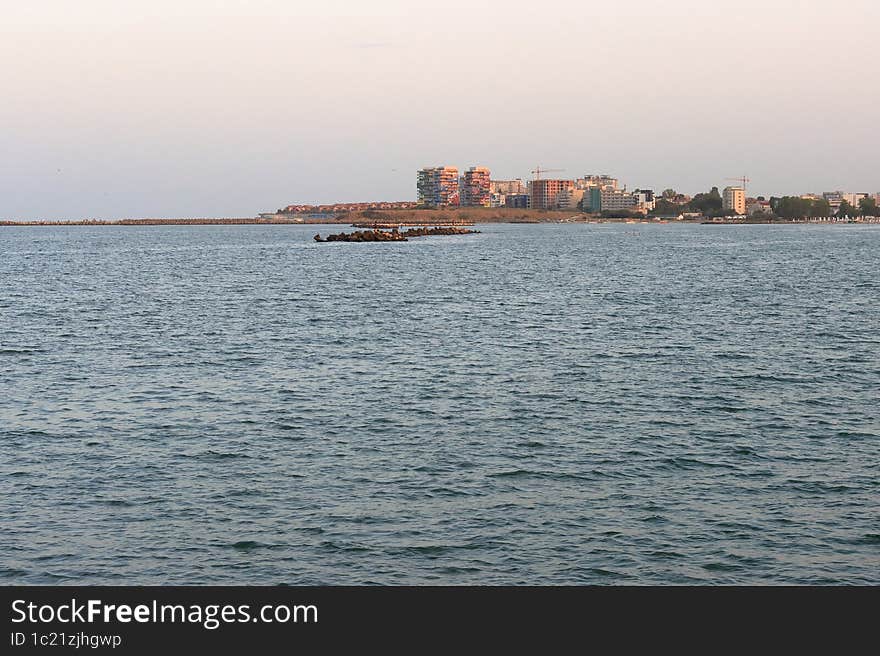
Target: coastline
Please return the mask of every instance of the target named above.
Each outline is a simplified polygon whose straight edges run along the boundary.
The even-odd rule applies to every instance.
[[[541,210],[498,208],[460,208],[436,210],[402,210],[342,212],[334,216],[317,217],[306,214],[264,214],[256,217],[142,218],[49,220],[0,220],[0,227],[58,226],[187,226],[210,225],[346,225],[367,226],[381,224],[392,224],[418,226],[443,225],[466,225],[500,223],[517,224],[562,223],[609,224],[691,224],[716,225],[879,225],[880,218],[838,219],[834,217],[802,220],[781,219],[777,220],[750,220],[746,218],[711,219],[706,217],[681,218],[669,216],[635,218],[631,217],[605,217],[569,210]]]

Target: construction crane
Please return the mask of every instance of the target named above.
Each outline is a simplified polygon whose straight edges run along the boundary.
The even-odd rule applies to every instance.
[[[752,181],[745,176],[740,177],[729,177],[724,180],[731,180],[735,181],[740,182],[742,188],[745,196],[747,182],[748,183]]]
[[[535,180],[540,180],[541,173],[557,172],[561,172],[566,169],[543,169],[538,167],[530,172],[535,175]]]

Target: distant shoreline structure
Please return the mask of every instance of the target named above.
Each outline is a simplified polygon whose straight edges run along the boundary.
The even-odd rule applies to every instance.
[[[182,226],[215,225],[349,225],[402,224],[415,226],[493,223],[634,223],[651,224],[682,223],[716,225],[785,225],[880,224],[879,217],[830,217],[799,219],[769,219],[765,217],[736,217],[674,216],[612,217],[569,210],[548,210],[505,208],[462,207],[435,209],[403,209],[346,211],[321,214],[264,214],[254,217],[145,218],[58,220],[0,220],[0,227],[55,226]]]
[[[297,225],[305,223],[305,221],[291,218],[281,218],[273,219],[260,217],[256,218],[252,217],[230,218],[226,217],[212,218],[139,218],[102,220],[92,219],[70,220],[30,220],[22,221],[0,220],[0,226],[146,226],[169,225],[245,225],[286,224]]]

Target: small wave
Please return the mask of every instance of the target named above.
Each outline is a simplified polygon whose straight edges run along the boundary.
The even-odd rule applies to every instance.
[[[59,554],[46,554],[40,555],[34,558],[35,561],[40,562],[55,560],[61,560],[69,558],[75,558],[78,554],[68,553],[63,553]]]
[[[487,543],[481,542],[473,542],[475,543],[457,544],[415,545],[403,546],[387,550],[392,553],[403,554],[413,554],[427,556],[438,556],[458,551],[469,551],[483,549],[487,547]]]
[[[879,434],[862,431],[851,431],[844,430],[838,431],[835,435],[835,437],[849,439],[877,438]]]
[[[658,550],[650,553],[649,556],[654,557],[660,559],[678,559],[686,557],[685,555],[678,552]]]
[[[474,567],[448,566],[442,566],[444,567],[433,568],[428,571],[440,574],[450,575],[463,574],[478,573],[484,571],[480,568]]]
[[[5,433],[5,437],[20,438],[55,438],[56,436],[48,432],[40,430],[13,430]]]
[[[300,527],[293,530],[308,534],[318,535],[322,534],[326,532],[324,528],[318,527]]]
[[[221,500],[230,497],[244,497],[261,496],[261,492],[255,489],[241,489],[239,490],[234,490],[220,493],[213,495],[213,498]]]
[[[820,382],[820,379],[814,378],[808,378],[794,375],[774,374],[744,374],[740,375],[731,376],[732,380],[745,381],[767,382],[805,384]]]
[[[245,540],[241,541],[237,541],[226,546],[237,551],[243,551],[247,552],[264,548],[270,548],[271,545],[251,540]]]
[[[758,527],[750,524],[738,522],[725,521],[715,524],[718,527],[725,530],[725,532],[737,532],[741,531],[750,532],[757,532],[762,530]]]
[[[272,425],[279,430],[287,431],[298,430],[302,428],[302,426],[278,422]]]
[[[433,495],[448,497],[456,497],[469,496],[469,494],[461,491],[446,487],[438,487],[432,488],[429,492]]]
[[[798,491],[817,494],[834,493],[849,493],[857,491],[859,489],[842,484],[836,484],[814,481],[788,480],[783,485],[775,486],[771,489],[785,488],[794,489]]]
[[[512,470],[494,473],[488,475],[489,478],[512,479],[528,478],[530,477],[537,476],[537,473],[525,470],[516,469],[518,470]]]
[[[852,541],[853,544],[868,545],[880,545],[880,533],[868,533],[861,537]]]
[[[746,412],[750,410],[750,408],[744,407],[740,407],[728,405],[722,405],[718,406],[712,406],[706,409],[713,410],[732,414],[737,413]]]
[[[712,562],[714,563],[709,563],[702,566],[705,570],[712,571],[724,572],[731,571],[738,571],[743,569],[743,567],[739,565],[722,563],[718,562]]]
[[[569,473],[559,473],[541,472],[519,469],[488,474],[488,478],[511,479],[518,479],[533,478],[557,480],[590,480],[590,477],[581,474]]]
[[[328,540],[321,543],[320,547],[331,550],[345,552],[367,552],[371,550],[368,547],[354,544],[350,545],[340,544],[330,540]]]
[[[131,502],[125,500],[115,499],[98,499],[97,502],[107,506],[116,507],[132,507],[136,505]]]
[[[680,457],[675,457],[671,458],[667,458],[662,461],[665,464],[678,469],[688,469],[698,467],[720,468],[731,469],[736,469],[736,467],[732,465],[724,463],[708,462],[694,458]]]
[[[715,353],[714,357],[718,359],[731,360],[741,360],[754,359],[755,356],[750,354],[745,353],[725,352],[721,352],[719,353]]]
[[[593,574],[605,578],[631,578],[628,575],[618,572],[612,570],[608,570],[600,568],[592,568],[588,570],[590,574]]]
[[[207,451],[195,454],[185,454],[185,457],[212,460],[237,459],[247,459],[253,457],[243,453],[223,452],[212,450]]]

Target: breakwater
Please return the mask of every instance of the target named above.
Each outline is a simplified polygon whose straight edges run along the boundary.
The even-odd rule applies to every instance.
[[[431,236],[447,236],[475,234],[479,231],[469,230],[464,228],[449,226],[442,227],[419,227],[401,231],[395,227],[390,230],[382,230],[377,228],[346,233],[331,234],[322,239],[319,233],[314,236],[314,241],[319,242],[382,242],[407,241],[412,238]]]

